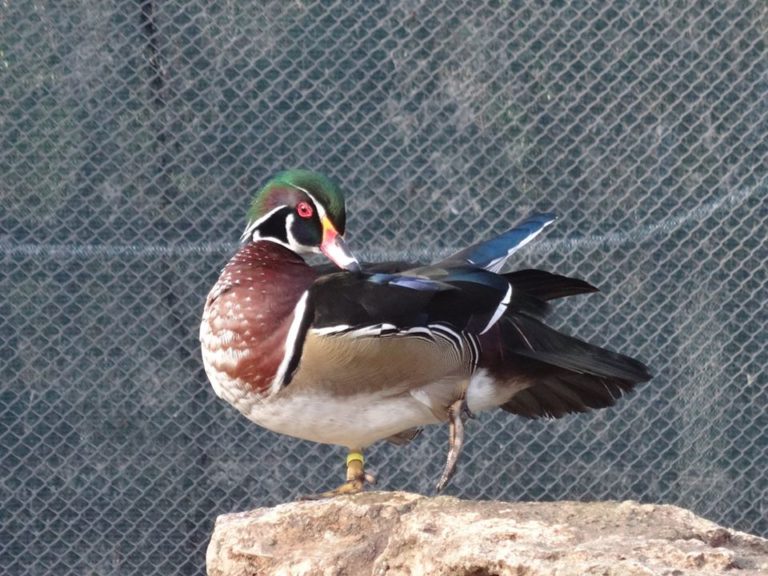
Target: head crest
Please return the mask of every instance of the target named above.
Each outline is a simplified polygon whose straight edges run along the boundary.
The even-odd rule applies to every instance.
[[[344,234],[346,218],[343,193],[337,185],[325,176],[319,173],[303,169],[293,169],[278,173],[263,187],[255,197],[247,214],[248,223],[254,222],[281,203],[280,191],[285,189],[303,192],[309,195],[324,211],[333,223],[340,234]]]

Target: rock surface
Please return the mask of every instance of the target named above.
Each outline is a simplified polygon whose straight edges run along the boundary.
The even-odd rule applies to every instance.
[[[659,575],[674,576],[727,574],[734,576],[768,575],[768,540],[726,529],[682,509],[666,505],[645,505],[630,501],[587,503],[570,502],[522,503],[464,501],[450,497],[427,497],[401,492],[370,492],[322,501],[297,502],[218,517],[207,553],[208,576],[294,575],[363,576],[371,575],[548,576],[592,575],[611,576]]]

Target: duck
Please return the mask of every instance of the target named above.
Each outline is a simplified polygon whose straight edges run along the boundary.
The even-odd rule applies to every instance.
[[[586,281],[534,268],[502,272],[511,256],[538,236],[557,219],[553,213],[533,214],[498,236],[476,243],[430,265],[400,262],[361,265],[345,240],[346,215],[342,188],[321,173],[294,168],[275,175],[253,196],[239,247],[222,270],[205,301],[199,335],[203,365],[215,394],[259,426],[280,434],[346,448],[346,478],[336,489],[315,495],[320,498],[360,492],[375,479],[365,471],[364,450],[382,439],[405,445],[427,425],[449,424],[449,444],[445,464],[436,488],[442,492],[454,474],[464,442],[465,422],[477,413],[498,409],[527,419],[554,418],[610,407],[652,377],[647,365],[636,359],[584,341],[545,324],[551,301],[598,291]],[[324,254],[327,266],[309,265],[307,255]]]

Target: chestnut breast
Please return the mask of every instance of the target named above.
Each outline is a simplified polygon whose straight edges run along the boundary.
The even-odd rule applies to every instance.
[[[296,304],[315,279],[317,274],[295,253],[273,242],[260,241],[245,245],[230,260],[207,298],[200,331],[202,353],[206,371],[218,395],[233,403],[243,396],[253,394],[260,396],[266,394],[284,355],[284,346]]]

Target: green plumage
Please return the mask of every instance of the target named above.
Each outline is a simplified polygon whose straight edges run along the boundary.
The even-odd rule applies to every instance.
[[[306,169],[292,169],[281,172],[268,182],[255,197],[247,214],[247,221],[251,223],[270,210],[274,204],[273,197],[279,191],[287,188],[293,190],[305,190],[311,194],[314,199],[324,207],[330,219],[335,225],[339,234],[343,234],[345,230],[345,220],[344,197],[340,187],[323,175]]]

